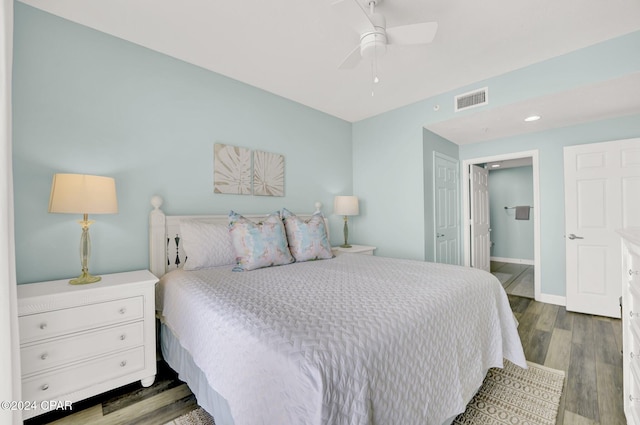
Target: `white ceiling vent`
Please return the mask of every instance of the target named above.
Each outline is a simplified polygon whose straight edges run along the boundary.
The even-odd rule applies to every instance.
[[[455,112],[471,108],[488,104],[488,86],[480,89],[465,93],[455,96]]]

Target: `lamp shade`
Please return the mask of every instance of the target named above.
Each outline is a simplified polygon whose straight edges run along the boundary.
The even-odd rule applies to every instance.
[[[348,216],[357,215],[359,214],[359,207],[358,198],[355,196],[336,196],[334,200],[334,213],[338,215]]]
[[[52,213],[100,214],[108,214],[117,213],[118,209],[115,185],[115,179],[108,177],[78,174],[54,174],[53,179],[48,211]]]

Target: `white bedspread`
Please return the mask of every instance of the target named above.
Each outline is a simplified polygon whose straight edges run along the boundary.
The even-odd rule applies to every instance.
[[[345,425],[440,424],[462,411],[480,385],[488,368],[502,366],[503,357],[526,368],[525,360],[515,322],[505,293],[497,279],[484,271],[454,266],[351,254],[344,254],[330,260],[306,262],[245,272],[232,272],[230,267],[196,271],[174,271],[162,278],[158,287],[158,309],[162,311],[163,319],[208,378],[210,385],[228,401],[236,425],[277,424]]]

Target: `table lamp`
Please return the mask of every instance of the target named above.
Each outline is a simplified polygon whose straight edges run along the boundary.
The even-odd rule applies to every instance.
[[[88,264],[91,252],[91,245],[89,233],[89,227],[94,221],[88,219],[88,214],[110,214],[118,212],[115,184],[114,178],[80,174],[54,174],[53,179],[48,211],[52,213],[60,213],[83,214],[83,219],[78,221],[82,228],[80,244],[80,252],[82,272],[78,278],[70,280],[69,284],[84,284],[97,282],[101,280],[101,276],[92,276],[88,270]]]
[[[348,216],[359,215],[359,209],[358,198],[355,196],[336,196],[334,200],[334,213],[340,215],[344,215],[344,244],[339,246],[345,248],[351,248],[352,246],[348,244]]]

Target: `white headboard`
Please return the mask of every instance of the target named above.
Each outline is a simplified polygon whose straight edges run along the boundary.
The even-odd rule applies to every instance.
[[[180,242],[180,219],[202,219],[211,223],[228,225],[228,215],[192,215],[170,216],[165,215],[161,209],[163,198],[157,195],[152,197],[151,204],[154,208],[150,213],[149,222],[149,239],[150,243],[149,250],[149,269],[155,276],[159,278],[169,271],[181,268],[185,261],[185,255]],[[268,213],[263,214],[241,214],[247,218],[256,221],[266,218]],[[321,210],[322,203],[315,202],[315,214]],[[304,219],[308,218],[313,214],[295,214]],[[328,237],[329,227],[325,216],[325,221]]]

